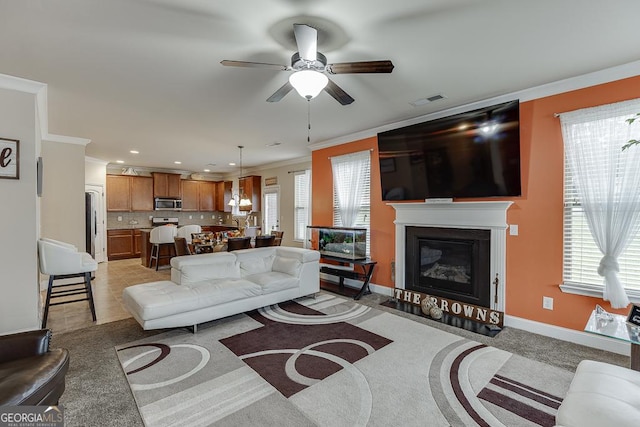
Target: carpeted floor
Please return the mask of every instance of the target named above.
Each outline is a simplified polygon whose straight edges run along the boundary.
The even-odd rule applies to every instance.
[[[143,425],[132,394],[117,357],[114,347],[155,336],[166,331],[143,331],[132,318],[54,336],[53,346],[69,347],[71,354],[71,365],[67,380],[67,389],[60,402],[65,406],[67,426],[139,426]],[[397,316],[408,318],[418,324],[425,324],[486,345],[561,368],[572,371],[580,360],[588,358],[623,365],[628,364],[628,358],[527,333],[523,331],[507,328],[493,339],[391,309],[379,306],[384,297],[369,295],[360,302]],[[218,324],[230,322],[230,318],[200,326],[200,331],[215,331]],[[483,391],[488,402],[499,386],[494,384]],[[513,380],[513,375],[507,371],[507,375],[500,374],[504,379]],[[174,334],[183,334],[185,330],[170,331]],[[392,377],[388,383],[402,382]],[[495,377],[492,384],[504,380]]]

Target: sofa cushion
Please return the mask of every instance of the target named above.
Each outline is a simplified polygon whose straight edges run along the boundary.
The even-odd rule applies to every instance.
[[[126,307],[136,313],[141,320],[150,320],[187,312],[207,307],[211,307],[228,302],[260,295],[264,292],[260,285],[244,279],[219,279],[200,282],[189,286],[179,285],[169,281],[152,282],[128,287],[122,292]]]
[[[189,286],[189,285],[208,280],[223,279],[240,279],[240,267],[238,263],[234,261],[226,261],[224,262],[218,262],[210,264],[190,265],[184,265],[181,269],[181,284]]]
[[[275,257],[273,253],[263,254],[259,253],[253,256],[246,256],[239,258],[239,262],[241,271],[241,275],[244,277],[256,274],[271,272]]]
[[[244,277],[245,279],[257,284],[260,285],[264,294],[275,292],[286,289],[294,288],[298,286],[299,282],[298,278],[285,273],[273,271],[253,275]]]
[[[284,273],[297,278],[299,275],[302,264],[298,259],[285,257],[277,256],[273,262],[272,270],[278,272]]]

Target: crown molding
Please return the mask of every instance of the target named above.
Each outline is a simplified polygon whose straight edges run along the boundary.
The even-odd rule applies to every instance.
[[[47,134],[42,136],[42,140],[45,141],[63,143],[81,145],[85,146],[91,142],[90,139],[75,137],[59,135],[51,134]]]
[[[99,159],[87,156],[85,156],[85,161],[87,162],[94,163],[106,166],[109,162]]]
[[[311,144],[309,148],[313,151],[372,137],[381,132],[436,119],[512,100],[519,99],[521,103],[528,101],[611,82],[640,75],[640,60],[629,63],[553,82],[483,100],[462,105],[393,123],[335,138]]]

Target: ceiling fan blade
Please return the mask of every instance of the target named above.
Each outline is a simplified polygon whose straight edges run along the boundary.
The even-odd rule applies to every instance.
[[[271,69],[279,71],[286,71],[290,69],[290,67],[283,65],[266,63],[252,62],[241,61],[229,60],[224,60],[220,62],[224,66],[244,67],[251,68],[262,68]]]
[[[327,93],[335,99],[342,105],[350,105],[355,100],[349,95],[341,88],[331,80],[329,79],[327,86],[324,89]]]
[[[267,99],[267,102],[278,102],[293,89],[293,86],[287,81],[283,86],[279,88],[276,92]]]
[[[294,24],[294,33],[300,57],[307,61],[316,61],[317,57],[317,30],[314,28],[304,24]]]
[[[373,61],[351,62],[341,63],[327,64],[326,71],[331,74],[342,74],[365,73],[391,73],[394,67],[393,63],[389,60],[381,60],[379,61]]]

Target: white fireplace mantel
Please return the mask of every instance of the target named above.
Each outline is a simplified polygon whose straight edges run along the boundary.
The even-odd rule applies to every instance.
[[[396,211],[396,218],[394,222],[396,226],[395,269],[395,287],[400,288],[405,288],[405,264],[406,226],[450,228],[482,229],[491,231],[490,275],[491,279],[491,308],[500,311],[505,311],[506,265],[506,249],[507,211],[513,202],[507,201],[484,201],[480,202],[434,202],[412,203],[389,203]],[[498,277],[498,285],[497,290],[493,282]]]

